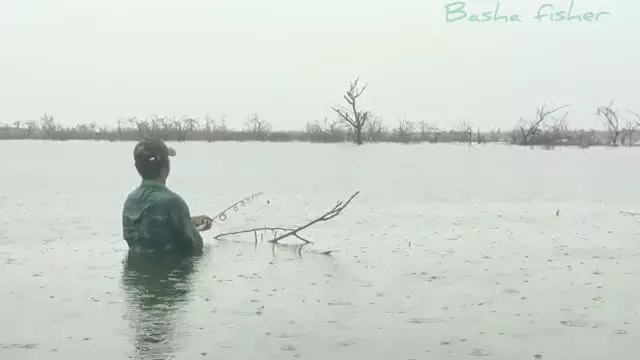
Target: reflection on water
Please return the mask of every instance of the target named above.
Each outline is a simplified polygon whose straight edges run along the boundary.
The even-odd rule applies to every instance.
[[[127,309],[127,317],[135,333],[135,350],[139,359],[148,359],[167,358],[178,350],[177,345],[179,319],[189,300],[189,294],[192,289],[192,277],[203,254],[184,255],[180,254],[138,254],[128,253],[124,263],[122,283],[126,295]]]

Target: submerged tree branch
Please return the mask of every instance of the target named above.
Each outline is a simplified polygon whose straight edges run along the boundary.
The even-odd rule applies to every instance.
[[[275,244],[284,239],[290,237],[294,237],[302,241],[306,244],[313,243],[313,242],[301,236],[299,233],[304,230],[318,223],[330,220],[339,215],[359,193],[357,190],[354,194],[349,197],[347,201],[338,201],[336,205],[330,210],[318,217],[301,226],[289,228],[283,227],[261,227],[218,234],[213,238],[219,240],[224,236],[244,234],[254,232],[255,241],[257,242],[257,233],[260,231],[271,231],[274,238],[268,241]],[[285,232],[281,236],[277,233],[281,231]],[[323,254],[328,254],[332,251],[327,252],[323,252]]]
[[[223,237],[223,236],[236,235],[247,233],[256,233],[259,231],[271,231],[277,233],[277,231],[290,231],[294,229],[292,229],[279,227],[262,227],[258,228],[255,228],[231,232],[221,233],[214,236],[214,239],[219,239]]]
[[[322,215],[302,226],[296,228],[296,229],[289,231],[282,235],[276,237],[268,242],[275,243],[288,237],[293,236],[307,243],[311,243],[311,241],[305,239],[298,235],[299,232],[319,222],[327,221],[335,217],[341,213],[348,205],[359,193],[357,190],[346,202],[338,201],[336,205],[333,208]]]

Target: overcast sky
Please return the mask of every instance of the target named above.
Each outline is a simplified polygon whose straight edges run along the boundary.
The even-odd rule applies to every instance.
[[[597,23],[539,23],[532,19],[540,5],[548,1],[566,9],[569,1],[537,0],[502,0],[501,12],[521,14],[522,23],[470,23],[463,21],[446,23],[444,0],[0,0],[0,123],[37,119],[46,112],[65,125],[86,122],[113,125],[118,117],[226,115],[231,126],[240,127],[246,117],[255,112],[279,129],[303,129],[307,121],[335,118],[329,106],[340,104],[350,80],[358,76],[369,85],[361,103],[393,127],[400,118],[417,121],[426,120],[444,127],[454,127],[466,120],[485,128],[511,128],[520,117],[532,117],[538,104],[571,105],[569,120],[572,127],[602,127],[595,115],[595,107],[614,99],[625,114],[628,108],[640,112],[640,50],[636,43],[640,30],[640,4],[635,0],[576,0],[573,13],[611,11]],[[494,0],[468,0],[469,12],[491,11],[495,6]]]

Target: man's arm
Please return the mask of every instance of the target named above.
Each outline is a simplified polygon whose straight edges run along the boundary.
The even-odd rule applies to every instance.
[[[190,211],[186,203],[183,199],[177,197],[173,199],[170,214],[175,227],[176,233],[180,235],[182,241],[187,241],[187,247],[197,250],[202,249],[203,245],[203,240],[199,232],[193,223],[190,215]]]

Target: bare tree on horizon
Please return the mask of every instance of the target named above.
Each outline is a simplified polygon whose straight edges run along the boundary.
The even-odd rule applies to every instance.
[[[521,119],[516,131],[518,131],[521,138],[517,143],[525,146],[529,145],[533,145],[533,140],[536,136],[540,134],[545,121],[548,117],[552,115],[559,110],[560,110],[569,106],[568,104],[548,110],[547,111],[546,105],[543,105],[537,109],[536,114],[536,119],[528,123]]]
[[[610,140],[612,146],[618,146],[618,140],[622,131],[620,127],[620,118],[617,110],[613,109],[614,101],[610,101],[608,105],[601,106],[597,108],[596,114],[600,116],[604,117],[606,126],[607,126],[609,132]]]
[[[244,130],[257,136],[262,139],[266,138],[269,134],[271,132],[272,128],[271,124],[267,121],[259,118],[258,114],[255,113],[245,120],[244,126]]]
[[[473,127],[470,122],[465,120],[458,127],[460,133],[462,137],[462,141],[467,143],[468,144],[472,144],[473,138]]]
[[[394,135],[395,135],[397,140],[403,143],[407,143],[411,142],[412,135],[415,130],[415,124],[411,121],[404,119],[406,118],[400,118],[398,125],[393,131]]]
[[[356,103],[358,99],[367,88],[368,84],[364,85],[361,89],[358,85],[359,79],[358,77],[354,81],[350,82],[350,87],[344,96],[343,96],[350,108],[344,108],[340,109],[333,107],[331,107],[339,116],[342,121],[352,129],[355,135],[354,142],[359,145],[363,145],[363,130],[365,125],[372,115],[371,111],[359,111]]]

